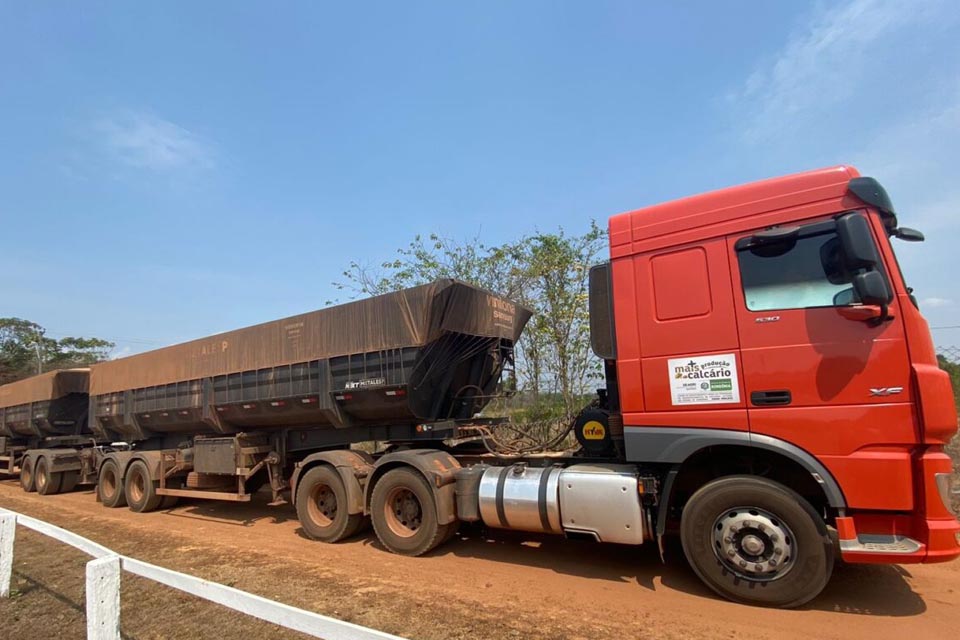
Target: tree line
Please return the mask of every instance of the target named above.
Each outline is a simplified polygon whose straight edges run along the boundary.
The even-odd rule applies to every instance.
[[[18,317],[0,318],[0,384],[4,384],[45,372],[53,370],[86,366],[107,359],[115,344],[99,338],[67,337],[56,339],[47,335],[47,330],[33,322]]]

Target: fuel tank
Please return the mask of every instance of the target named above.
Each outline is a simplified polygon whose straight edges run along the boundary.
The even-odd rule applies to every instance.
[[[576,464],[569,466],[532,467],[522,462],[507,466],[485,468],[479,484],[478,495],[480,518],[489,527],[544,533],[557,533],[586,535],[599,541],[626,544],[641,544],[649,532],[645,530],[646,513],[640,499],[637,470],[634,466],[622,464]]]

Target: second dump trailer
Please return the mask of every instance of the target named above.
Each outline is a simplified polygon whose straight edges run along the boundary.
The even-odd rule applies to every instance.
[[[84,368],[52,371],[6,385],[0,386],[0,474],[19,475],[25,489],[49,493],[71,490],[81,478],[77,447],[84,447],[91,443],[93,437],[88,424],[88,396],[89,370]]]

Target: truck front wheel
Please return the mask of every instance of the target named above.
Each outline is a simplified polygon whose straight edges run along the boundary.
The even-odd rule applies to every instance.
[[[416,556],[424,554],[448,539],[451,530],[456,528],[457,521],[444,525],[439,525],[433,492],[426,480],[415,470],[405,467],[387,471],[374,487],[371,500],[371,517],[374,530],[381,543],[390,551],[401,555]]]
[[[109,508],[116,508],[125,506],[126,500],[119,467],[113,459],[107,459],[101,466],[98,479],[97,488],[98,497],[102,505]]]
[[[353,535],[361,528],[364,518],[363,513],[349,514],[346,489],[338,472],[330,466],[322,465],[308,470],[297,486],[296,507],[298,518],[306,534],[312,539],[330,543],[337,542]]]
[[[684,507],[681,518],[681,539],[685,555],[695,572],[708,587],[727,599],[753,605],[790,608],[805,604],[819,594],[828,582],[833,566],[833,546],[822,519],[804,498],[781,484],[761,478],[748,476],[731,476],[712,481],[695,492]]]

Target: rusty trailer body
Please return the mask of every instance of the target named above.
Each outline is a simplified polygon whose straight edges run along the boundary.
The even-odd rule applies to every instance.
[[[79,368],[48,372],[0,386],[0,475],[20,475],[25,453],[31,449],[49,451],[44,469],[52,473],[68,457],[74,456],[77,447],[93,440],[88,422],[88,397],[89,369]],[[68,466],[71,470],[75,465],[71,462]]]
[[[279,320],[92,366],[90,385],[92,428],[103,438],[135,442],[157,437],[235,434],[245,431],[311,427],[345,429],[378,425],[408,425],[445,419],[470,418],[488,402],[531,312],[484,290],[453,280],[441,280],[429,284]]]
[[[89,368],[52,371],[15,382],[0,386],[0,434],[11,439],[68,435],[78,435],[87,432],[87,407]]]

